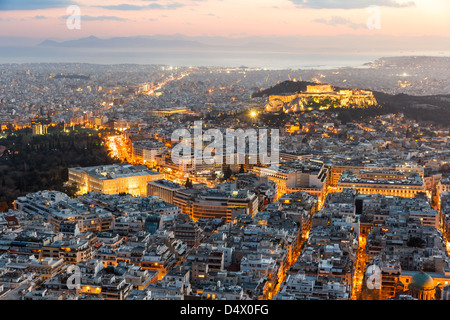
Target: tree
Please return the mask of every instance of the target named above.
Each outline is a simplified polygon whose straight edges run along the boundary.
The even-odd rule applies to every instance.
[[[75,197],[77,192],[78,192],[78,187],[76,183],[72,183],[70,186],[66,186],[63,190],[63,192],[67,194],[69,197],[73,198]]]
[[[228,166],[226,166],[224,170],[224,179],[227,180],[231,178],[232,174],[231,168]]]
[[[72,167],[101,165],[114,163],[98,134],[93,135],[89,132],[61,134],[56,133],[40,136],[31,136],[27,130],[22,129],[16,131],[16,135],[9,135],[5,138],[0,138],[0,145],[5,145],[9,151],[0,160],[2,168],[0,175],[0,202],[5,201],[10,208],[12,208],[12,202],[20,196],[43,189],[62,191],[71,196],[75,196],[77,191],[75,187],[63,184],[68,180],[68,168]],[[88,148],[85,153],[79,152],[84,146]]]
[[[193,184],[191,180],[188,178],[187,179],[185,185],[186,188],[193,188]]]
[[[9,208],[8,205],[6,201],[2,201],[1,203],[0,201],[0,212],[7,212]]]

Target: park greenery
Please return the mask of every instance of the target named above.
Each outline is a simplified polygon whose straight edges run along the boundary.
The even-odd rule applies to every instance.
[[[0,139],[0,147],[5,145],[6,149],[0,159],[0,212],[12,207],[12,202],[20,196],[41,190],[56,190],[65,192],[72,197],[76,194],[76,186],[66,184],[68,177],[68,168],[92,166],[117,162],[109,156],[103,141],[104,136],[111,133],[107,130],[99,131],[78,126],[65,131],[62,125],[48,128],[48,135],[33,135],[30,128],[3,132]]]

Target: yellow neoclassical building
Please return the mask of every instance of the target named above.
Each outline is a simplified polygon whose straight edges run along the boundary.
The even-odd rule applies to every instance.
[[[136,196],[147,196],[147,183],[150,181],[159,180],[164,178],[164,174],[152,171],[143,165],[136,166],[125,163],[111,165],[80,168],[71,168],[68,170],[69,176],[69,183],[74,183],[78,186],[80,195],[89,192],[101,192],[105,194],[114,194],[127,193]]]

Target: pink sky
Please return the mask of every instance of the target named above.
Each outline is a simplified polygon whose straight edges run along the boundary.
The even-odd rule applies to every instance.
[[[66,7],[29,10],[0,10],[0,36],[19,36],[43,38],[78,38],[92,35],[102,37],[166,34],[181,34],[193,36],[219,36],[234,37],[275,35],[279,36],[298,35],[375,34],[406,36],[448,36],[450,28],[450,0],[376,0],[370,1],[358,0],[290,0],[95,0],[77,0],[81,11],[81,30],[69,30],[66,26]],[[361,7],[360,3],[388,4],[380,7],[380,30],[369,30],[366,23],[370,15],[366,10],[367,6]],[[135,10],[120,10],[105,7],[123,4],[137,6],[154,6]],[[333,8],[337,2],[348,8]],[[2,3],[13,2],[18,0],[2,0]],[[321,9],[311,7],[323,6],[327,8]],[[405,5],[413,1],[415,5]]]

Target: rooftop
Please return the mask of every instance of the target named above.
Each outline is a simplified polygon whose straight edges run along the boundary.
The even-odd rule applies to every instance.
[[[97,178],[103,180],[122,178],[134,176],[153,175],[159,175],[161,173],[149,170],[146,166],[142,165],[133,165],[125,163],[121,163],[105,166],[97,166],[81,168],[82,167],[74,168],[69,169],[71,170],[81,172],[85,172],[89,175]]]

